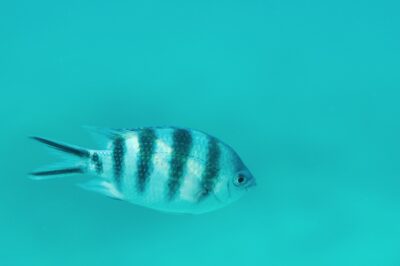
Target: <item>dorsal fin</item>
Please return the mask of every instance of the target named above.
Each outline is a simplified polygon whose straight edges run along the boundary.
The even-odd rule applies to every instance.
[[[135,129],[119,129],[105,128],[89,126],[85,126],[82,128],[84,128],[88,131],[89,131],[96,141],[101,147],[101,149],[105,148],[109,142],[119,137],[122,137],[128,133],[137,130]]]
[[[120,136],[125,134],[136,130],[137,129],[119,129],[109,128],[105,128],[90,126],[85,126],[82,128],[84,128],[90,132],[95,133],[98,135],[101,135],[106,137],[109,139],[113,139]]]

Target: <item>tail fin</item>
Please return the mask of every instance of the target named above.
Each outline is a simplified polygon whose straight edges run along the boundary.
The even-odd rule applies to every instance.
[[[80,167],[73,167],[69,168],[58,169],[50,170],[36,171],[29,173],[33,176],[39,177],[34,179],[46,179],[46,176],[60,175],[76,173],[84,173],[85,171]]]
[[[63,165],[58,165],[58,167],[52,166],[47,167],[43,169],[35,171],[30,173],[33,179],[45,179],[57,177],[68,174],[81,173],[86,173],[86,166],[87,162],[90,157],[90,153],[89,150],[75,146],[53,141],[39,137],[31,137],[33,139],[59,151],[60,151],[65,155],[69,155],[75,157],[75,161],[68,164],[66,163]]]

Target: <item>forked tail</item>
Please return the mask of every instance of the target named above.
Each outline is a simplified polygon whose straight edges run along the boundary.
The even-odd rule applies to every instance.
[[[69,155],[69,158],[66,158],[65,163],[47,167],[36,171],[31,172],[30,175],[35,179],[45,179],[63,175],[68,174],[81,173],[85,173],[87,168],[88,159],[90,158],[90,151],[86,149],[79,147],[58,142],[53,141],[39,137],[33,137],[31,138],[61,152],[63,156]]]

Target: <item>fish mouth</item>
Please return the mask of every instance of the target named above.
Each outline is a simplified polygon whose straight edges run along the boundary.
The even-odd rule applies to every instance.
[[[250,189],[249,188],[257,186],[257,184],[255,178],[252,178],[245,186],[246,190]]]

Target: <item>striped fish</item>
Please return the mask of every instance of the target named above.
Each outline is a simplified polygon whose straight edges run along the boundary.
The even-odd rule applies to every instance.
[[[79,185],[85,189],[97,192],[110,197],[158,210],[168,212],[197,214],[207,212],[221,208],[238,199],[251,187],[255,185],[255,180],[252,175],[237,154],[232,148],[215,138],[203,132],[189,129],[168,127],[150,127],[146,128],[116,130],[112,129],[96,130],[106,137],[106,148],[101,150],[92,150],[53,141],[38,137],[32,138],[60,151],[64,154],[76,159],[75,163],[56,168],[52,167],[32,172],[31,176],[35,179],[47,179],[67,174],[86,173],[96,176],[93,180]]]

